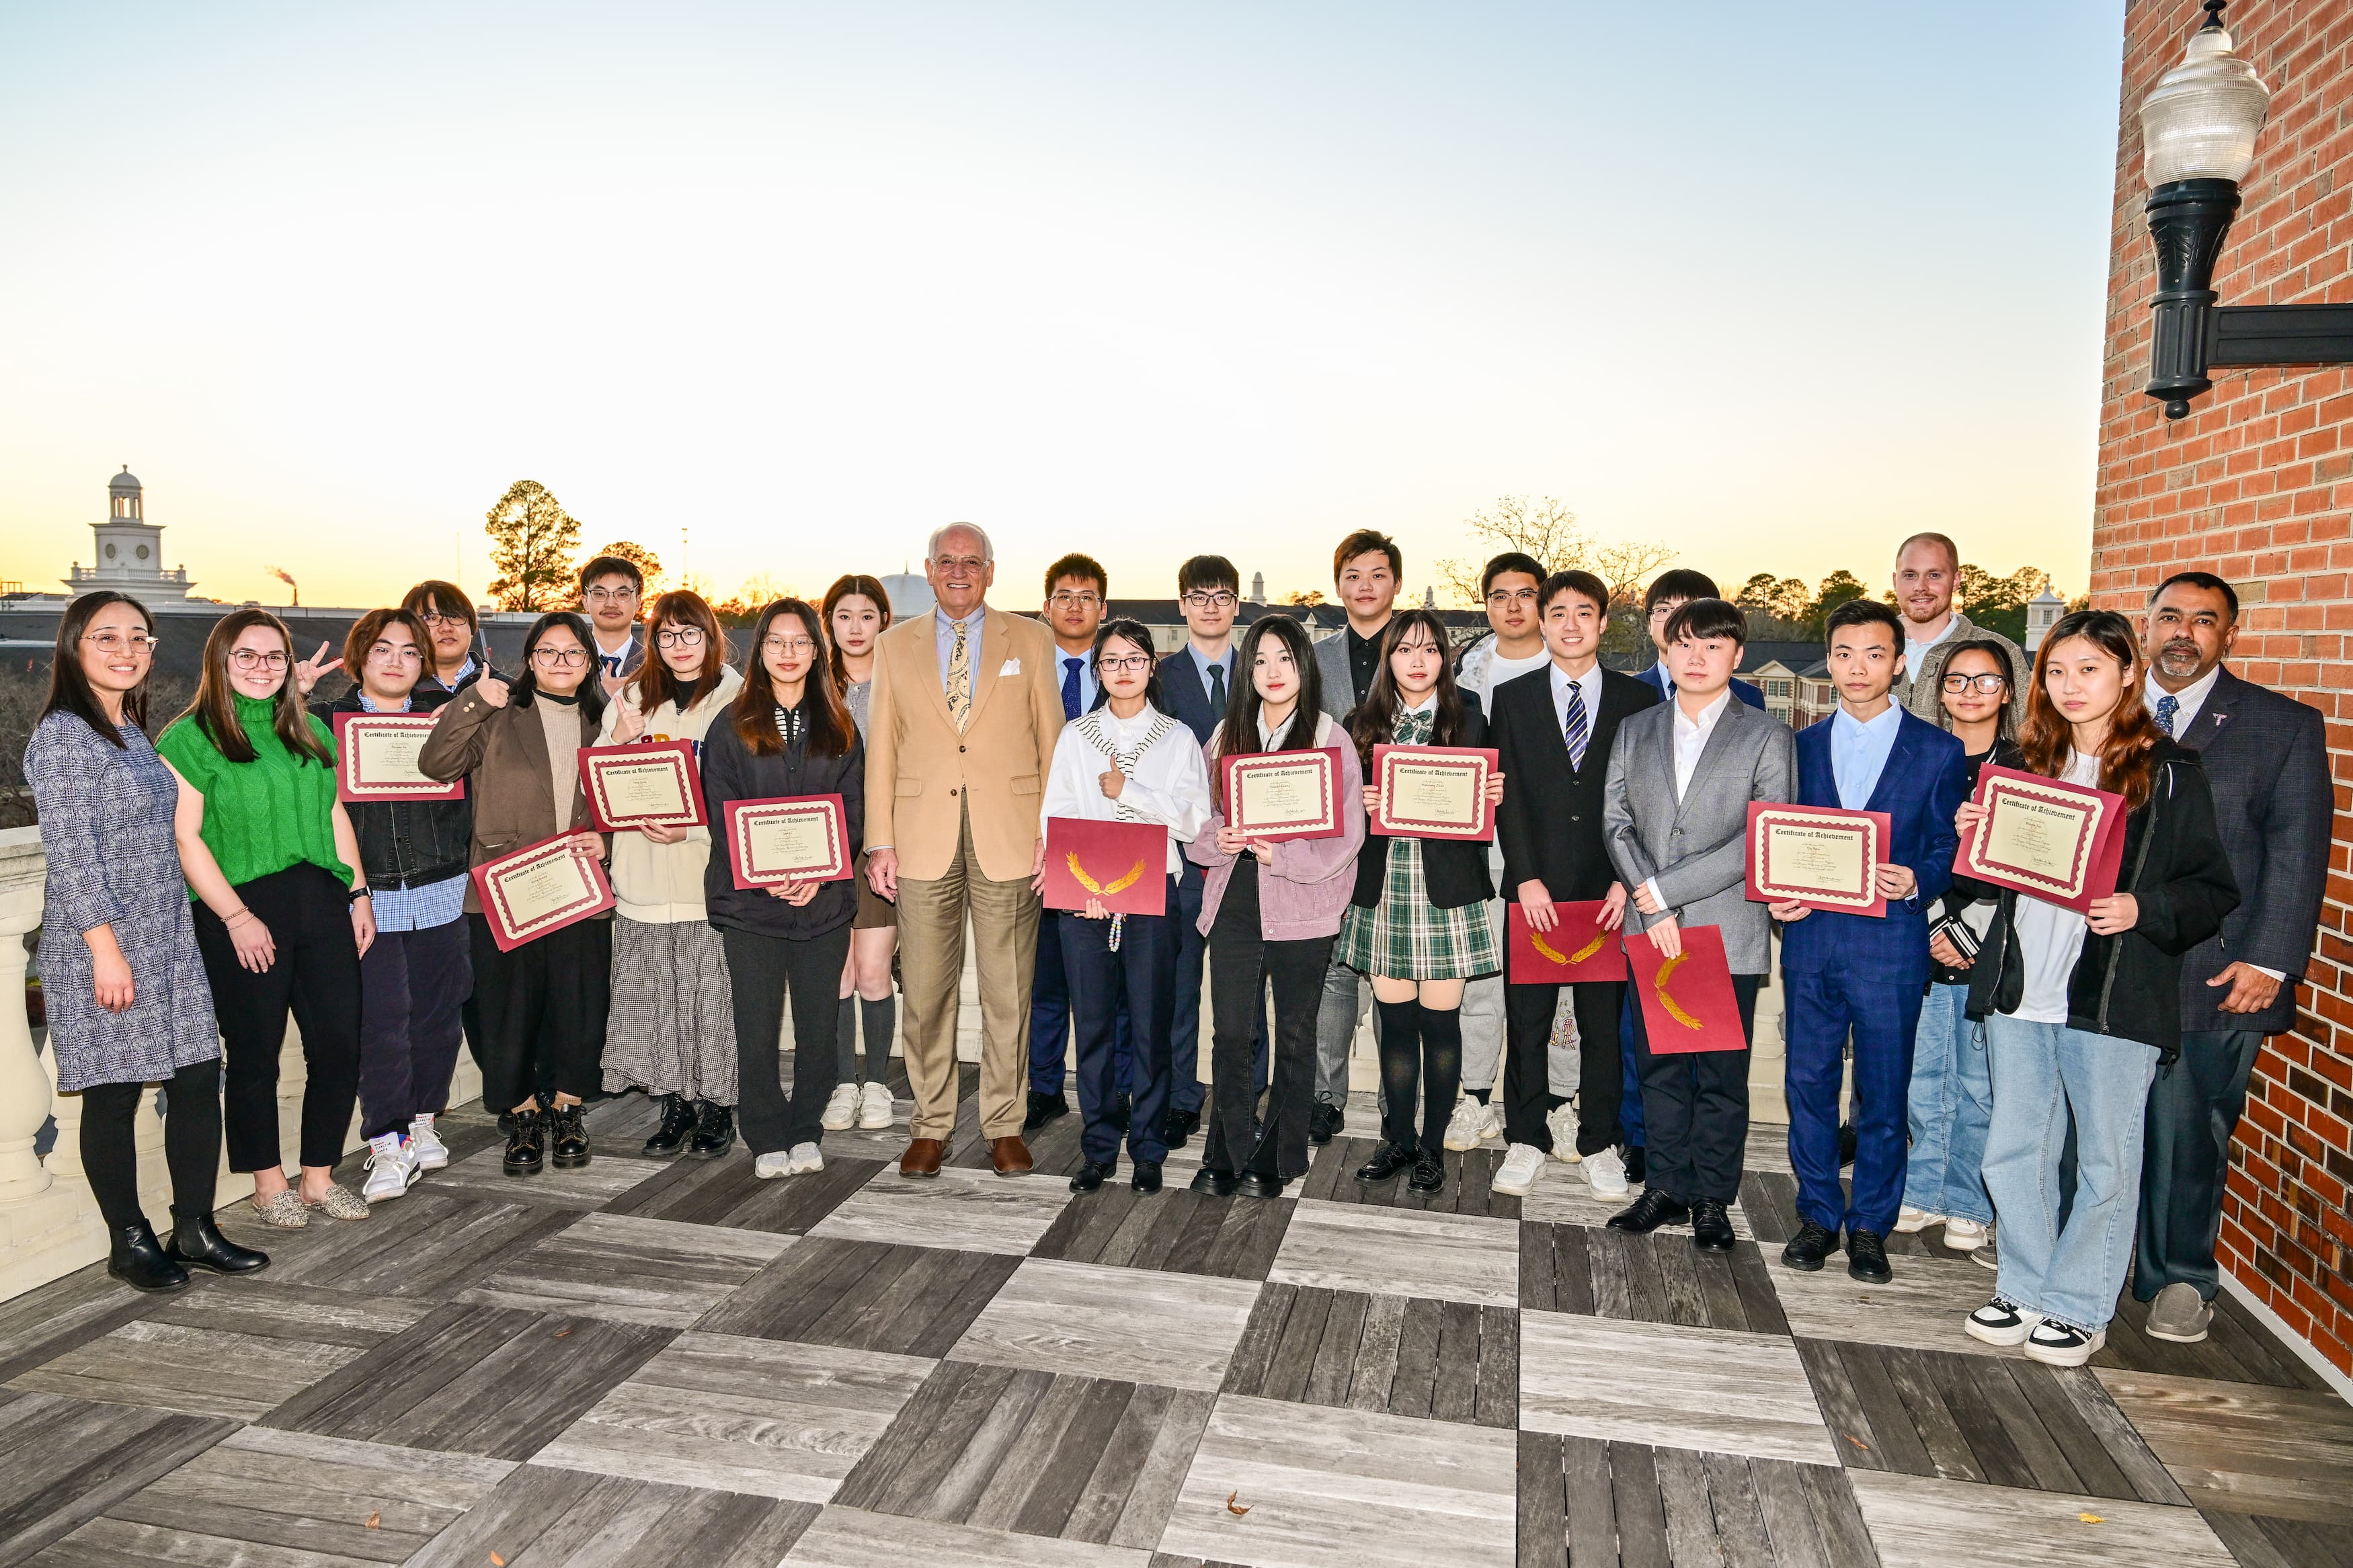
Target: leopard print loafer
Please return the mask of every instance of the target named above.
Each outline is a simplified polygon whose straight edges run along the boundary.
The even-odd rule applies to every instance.
[[[279,1228],[296,1229],[306,1227],[309,1220],[309,1211],[292,1189],[282,1189],[266,1200],[257,1197],[254,1204],[256,1216],[264,1224]]]
[[[364,1200],[347,1187],[332,1184],[317,1204],[305,1204],[304,1207],[323,1213],[332,1218],[347,1221],[359,1221],[370,1218],[370,1207]]]

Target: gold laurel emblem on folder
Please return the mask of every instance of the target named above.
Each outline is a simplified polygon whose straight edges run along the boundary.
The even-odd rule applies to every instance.
[[[1662,1007],[1676,1023],[1689,1029],[1698,1030],[1703,1027],[1702,1022],[1679,1005],[1667,990],[1668,980],[1689,954],[1679,953],[1662,963],[1653,980],[1654,994]]]
[[[1607,940],[1607,932],[1598,931],[1591,941],[1573,954],[1566,956],[1544,940],[1543,936],[1530,929],[1530,943],[1538,953],[1555,964],[1566,967],[1580,964],[1595,956],[1603,947]]]
[[[1140,880],[1145,869],[1145,861],[1139,860],[1124,875],[1107,884],[1098,883],[1082,867],[1074,850],[1066,854],[1066,862],[1074,879],[1091,895],[1101,897],[1113,896],[1127,889]]]

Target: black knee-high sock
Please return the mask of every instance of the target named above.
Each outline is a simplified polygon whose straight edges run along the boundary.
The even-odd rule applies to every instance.
[[[182,1068],[168,1082],[164,1140],[166,1162],[172,1184],[174,1207],[184,1216],[209,1215],[214,1207],[222,1142],[220,1061],[216,1058]]]
[[[1452,1111],[1460,1082],[1461,1056],[1461,1026],[1459,1008],[1436,1009],[1424,1006],[1420,1017],[1423,1052],[1426,1073],[1423,1087],[1422,1148],[1433,1154],[1442,1149],[1445,1131]]]
[[[887,1082],[889,1059],[895,1032],[896,1005],[895,994],[887,992],[879,999],[860,999],[866,1053],[866,1082],[880,1083]]]
[[[1416,998],[1399,1002],[1376,1001],[1379,1017],[1378,1053],[1382,1079],[1382,1126],[1384,1138],[1397,1148],[1410,1151],[1417,1146],[1415,1119],[1423,1011]]]

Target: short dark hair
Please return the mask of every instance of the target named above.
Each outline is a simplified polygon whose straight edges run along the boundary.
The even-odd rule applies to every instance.
[[[1055,581],[1065,577],[1094,583],[1099,595],[1108,601],[1108,574],[1099,562],[1085,553],[1070,552],[1056,560],[1046,569],[1042,597],[1050,599]]]
[[[420,670],[430,658],[430,637],[417,613],[404,606],[371,610],[357,620],[348,634],[343,652],[343,672],[357,688],[366,657],[387,627],[398,624],[410,633],[420,658]]]
[[[1878,600],[1859,597],[1836,605],[1825,618],[1824,643],[1827,649],[1838,630],[1863,624],[1878,625],[1885,628],[1893,640],[1894,650],[1899,656],[1904,652],[1905,640],[1902,624],[1894,606]]]
[[[1373,529],[1361,529],[1352,532],[1341,541],[1335,552],[1333,562],[1333,574],[1335,584],[1347,562],[1369,553],[1381,552],[1388,557],[1393,574],[1403,580],[1403,561],[1401,548],[1388,536]]]
[[[579,571],[578,592],[585,596],[590,584],[599,578],[611,575],[620,575],[628,578],[634,591],[642,595],[644,583],[642,571],[637,563],[620,556],[607,554],[591,558]]]
[[[2177,585],[2187,585],[2209,592],[2219,593],[2223,598],[2229,610],[2231,622],[2235,624],[2239,612],[2239,600],[2233,586],[2223,578],[2207,572],[2193,570],[2176,573],[2163,580],[2150,594],[2148,603],[2152,606],[2168,588]]]
[[[429,609],[438,616],[459,614],[471,626],[479,626],[479,616],[471,598],[456,584],[441,580],[425,580],[413,586],[403,598],[400,607],[420,617]]]
[[[1589,600],[1602,616],[1608,615],[1610,594],[1606,584],[1594,574],[1579,570],[1570,570],[1554,574],[1542,581],[1538,602],[1539,615],[1546,612],[1551,602],[1562,593],[1575,593]]]
[[[1664,600],[1678,599],[1693,602],[1719,599],[1719,589],[1713,579],[1696,569],[1678,568],[1662,573],[1649,584],[1644,592],[1643,605],[1646,616]]]
[[[1238,571],[1230,561],[1220,555],[1200,554],[1187,559],[1178,567],[1177,586],[1179,597],[1197,589],[1225,589],[1239,595],[1240,583]]]
[[[1715,597],[1696,597],[1681,605],[1669,620],[1663,632],[1668,644],[1685,639],[1699,640],[1727,638],[1745,649],[1746,628],[1746,614],[1737,606]]]
[[[1509,572],[1528,575],[1542,587],[1548,581],[1545,567],[1532,556],[1521,552],[1512,551],[1496,555],[1485,564],[1479,581],[1482,599],[1490,592],[1495,578]]]

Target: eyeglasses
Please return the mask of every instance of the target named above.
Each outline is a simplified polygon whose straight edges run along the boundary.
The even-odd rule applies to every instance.
[[[578,647],[559,648],[543,647],[533,649],[532,657],[534,661],[554,668],[568,668],[586,664],[588,658],[586,650]]]
[[[1682,605],[1684,601],[1677,600],[1663,602],[1651,609],[1648,618],[1654,623],[1671,617]]]
[[[1153,662],[1151,656],[1139,654],[1131,656],[1103,657],[1097,660],[1099,669],[1117,673],[1138,672],[1149,669]]]
[[[379,643],[371,648],[367,656],[370,661],[389,664],[421,662],[422,652],[413,645],[393,645],[386,643]]]
[[[107,655],[118,655],[127,650],[134,654],[152,655],[158,645],[158,638],[143,634],[133,634],[128,637],[111,631],[85,635],[81,640],[92,643]]]
[[[461,615],[434,611],[420,612],[419,617],[423,624],[430,629],[445,626],[459,626],[470,627],[472,624],[470,618]]]
[[[701,646],[704,640],[704,633],[700,627],[683,626],[662,630],[656,635],[656,643],[661,647],[692,647]]]
[[[1999,694],[2007,684],[2007,677],[1995,673],[1984,673],[1972,676],[1964,674],[1948,674],[1943,677],[1941,684],[1945,692],[1957,695],[1973,689],[1977,692],[1985,695]]]
[[[228,662],[239,670],[250,671],[259,668],[281,672],[289,667],[289,656],[283,651],[262,653],[248,649],[232,649],[227,656]]]
[[[1514,590],[1500,589],[1492,590],[1485,595],[1485,603],[1500,607],[1516,604],[1532,606],[1535,604],[1539,592],[1538,588],[1530,588]]]
[[[1051,595],[1049,601],[1050,605],[1056,610],[1092,609],[1103,603],[1098,595],[1091,592],[1060,592]]]
[[[638,590],[628,587],[613,588],[594,588],[586,591],[583,595],[584,602],[591,604],[607,604],[633,602],[639,597]]]
[[[975,574],[982,570],[987,563],[984,558],[977,556],[934,556],[932,564],[944,574]]]
[[[763,638],[762,646],[765,652],[793,657],[807,657],[815,654],[817,644],[807,637],[789,637],[773,635]]]
[[[1236,607],[1240,602],[1237,595],[1229,591],[1210,591],[1196,590],[1183,595],[1183,602],[1188,606],[1199,611],[1230,609]]]

